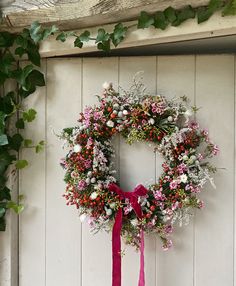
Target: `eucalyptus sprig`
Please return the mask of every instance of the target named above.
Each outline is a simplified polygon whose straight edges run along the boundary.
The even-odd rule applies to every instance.
[[[34,146],[31,139],[25,139],[21,133],[25,126],[35,119],[37,112],[32,108],[24,111],[23,106],[24,100],[35,91],[37,87],[45,85],[44,75],[37,69],[40,65],[39,43],[58,30],[55,26],[45,29],[43,29],[39,23],[34,22],[29,29],[25,29],[19,34],[15,34],[7,32],[0,32],[0,231],[4,231],[6,227],[6,223],[5,216],[8,209],[12,209],[18,214],[24,209],[19,197],[15,203],[12,199],[12,190],[9,188],[8,179],[9,166],[13,164],[15,171],[24,168],[28,165],[28,161],[24,159],[19,160],[18,155],[19,150],[23,147],[31,147],[35,149],[36,153],[40,152],[43,148],[45,142],[41,141]],[[23,67],[19,65],[19,58],[24,56],[27,58],[29,63]],[[18,87],[13,90],[6,91],[6,87],[9,81]]]

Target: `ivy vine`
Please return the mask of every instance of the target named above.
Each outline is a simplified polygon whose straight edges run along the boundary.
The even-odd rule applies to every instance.
[[[12,191],[8,185],[8,177],[13,173],[9,174],[9,166],[14,165],[13,171],[14,173],[28,165],[28,161],[24,159],[19,160],[18,153],[21,147],[28,148],[34,148],[37,154],[43,149],[44,141],[34,143],[30,138],[24,138],[21,131],[31,122],[36,118],[37,112],[32,108],[24,111],[23,103],[26,98],[36,91],[36,87],[45,85],[44,75],[37,69],[40,65],[39,43],[58,30],[55,26],[44,30],[38,23],[33,23],[29,29],[25,29],[19,34],[15,34],[7,32],[0,32],[0,231],[4,231],[6,227],[6,221],[5,216],[8,209],[13,209],[16,213],[20,213],[23,209],[22,194],[17,201],[12,201]],[[19,64],[19,59],[26,54],[29,63],[22,68]],[[9,81],[17,86],[14,90],[7,91],[7,86]]]
[[[236,13],[236,0],[230,0],[226,1],[222,0],[210,0],[207,6],[193,7],[189,4],[181,9],[174,9],[173,7],[169,7],[162,11],[158,11],[152,14],[142,11],[139,16],[137,24],[126,26],[122,23],[118,23],[114,28],[112,32],[107,32],[104,28],[99,28],[95,37],[91,37],[90,31],[86,30],[79,35],[75,32],[62,32],[57,36],[56,40],[63,42],[65,42],[68,37],[74,37],[74,46],[79,48],[83,48],[85,42],[94,41],[96,45],[98,50],[101,50],[105,52],[110,52],[112,45],[116,47],[125,39],[128,30],[132,28],[143,29],[148,28],[152,26],[157,29],[165,30],[169,25],[177,27],[187,20],[196,18],[199,24],[206,21],[217,11],[221,11],[222,16],[235,15]]]
[[[24,111],[23,104],[24,100],[34,92],[38,86],[45,86],[44,76],[38,69],[40,66],[39,44],[48,37],[58,31],[56,25],[49,28],[42,28],[38,22],[34,22],[29,29],[24,28],[21,33],[17,34],[6,32],[0,32],[0,231],[4,231],[6,227],[6,223],[5,216],[8,209],[12,209],[18,214],[24,209],[21,203],[22,197],[20,195],[17,201],[12,201],[12,191],[8,186],[9,168],[10,164],[14,166],[14,172],[27,166],[29,162],[25,159],[19,160],[18,152],[22,147],[27,148],[34,148],[36,153],[42,152],[45,142],[43,141],[34,143],[30,138],[24,138],[21,131],[36,118],[37,112],[32,108]],[[55,40],[63,42],[69,37],[74,37],[74,47],[83,48],[85,42],[94,41],[98,49],[107,52],[111,50],[112,44],[115,48],[125,39],[128,30],[132,28],[145,29],[152,26],[157,29],[165,30],[169,25],[177,27],[187,20],[196,18],[199,24],[207,20],[217,11],[221,11],[222,16],[232,15],[236,15],[236,0],[210,0],[208,5],[195,8],[189,5],[177,10],[172,7],[150,14],[144,11],[140,12],[137,23],[126,27],[122,22],[115,25],[111,33],[102,28],[99,28],[96,36],[92,37],[90,31],[86,30],[79,35],[75,32],[60,32]],[[28,58],[29,64],[23,67],[19,66],[19,59],[24,56]],[[15,81],[17,88],[8,92],[6,88],[9,81]]]

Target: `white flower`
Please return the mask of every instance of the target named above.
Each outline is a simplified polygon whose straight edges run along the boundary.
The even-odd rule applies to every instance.
[[[94,200],[98,197],[98,193],[97,192],[92,192],[94,193],[91,193],[90,197],[93,201]]]
[[[105,89],[108,89],[112,87],[112,83],[104,82],[102,87]]]
[[[88,186],[90,183],[90,178],[86,178],[86,179],[85,181]]]
[[[166,119],[170,122],[174,121],[173,120],[173,117],[171,116],[170,116]]]
[[[188,179],[187,175],[185,174],[184,174],[179,177],[179,178],[182,183],[186,183]]]
[[[106,215],[109,216],[112,214],[112,210],[110,209],[106,209]]]
[[[109,205],[111,209],[114,209],[116,207],[116,203],[112,202],[114,203],[112,203]]]
[[[116,102],[113,106],[113,107],[115,110],[119,109],[119,104],[117,103]]]
[[[135,228],[138,224],[138,220],[137,219],[132,219],[130,222]]]
[[[184,114],[184,116],[186,120],[187,123],[189,120],[189,116],[190,118],[193,114],[194,113],[190,110],[186,110]]]
[[[123,115],[128,115],[128,111],[127,110],[123,110]]]
[[[80,220],[82,223],[86,220],[87,216],[84,212],[83,214],[81,214],[79,218],[80,218]]]
[[[113,128],[114,126],[114,122],[110,120],[108,121],[107,121],[106,125],[109,127]]]
[[[82,148],[81,145],[77,144],[76,146],[75,144],[73,149],[75,153],[79,153],[80,152]]]
[[[119,118],[123,117],[123,112],[121,111],[118,112],[118,117],[121,117]]]
[[[150,118],[148,121],[149,124],[154,125],[155,121],[153,118]]]
[[[89,178],[92,177],[92,171],[89,171],[87,174],[87,175]]]
[[[96,178],[94,177],[92,178],[91,179],[91,183],[93,183],[93,185],[96,181]]]
[[[183,158],[184,161],[187,161],[189,159],[187,155],[184,155]]]

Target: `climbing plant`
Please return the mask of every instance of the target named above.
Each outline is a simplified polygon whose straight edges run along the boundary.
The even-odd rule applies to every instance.
[[[23,206],[20,202],[22,196],[19,197],[17,201],[12,201],[12,191],[9,187],[8,180],[9,176],[28,165],[27,159],[19,159],[18,153],[21,147],[30,148],[34,148],[37,154],[43,149],[44,141],[35,143],[29,138],[24,138],[21,131],[31,122],[36,118],[37,112],[32,108],[24,110],[24,100],[34,92],[37,86],[45,86],[44,75],[38,69],[40,65],[39,43],[55,32],[58,29],[54,26],[44,30],[38,23],[34,23],[29,29],[25,29],[19,34],[15,34],[7,32],[0,32],[0,231],[4,231],[6,227],[6,222],[5,217],[7,209],[13,209],[17,214],[23,210]],[[19,60],[24,54],[28,60],[24,67],[19,64]],[[9,165],[14,166],[9,175]],[[8,90],[8,86],[15,86],[16,88]]]
[[[138,18],[137,24],[127,26],[121,23],[116,24],[112,32],[107,31],[103,28],[98,28],[97,35],[91,36],[90,30],[86,30],[79,35],[75,32],[61,32],[56,38],[58,41],[65,42],[68,37],[74,37],[74,46],[79,48],[83,47],[84,43],[91,41],[95,42],[98,50],[101,50],[106,52],[110,51],[112,45],[116,47],[125,39],[128,30],[132,28],[143,29],[151,27],[151,26],[157,29],[165,30],[169,25],[177,27],[187,20],[196,18],[199,24],[203,22],[208,20],[216,11],[221,11],[222,16],[235,15],[236,13],[236,0],[230,0],[226,1],[222,0],[210,0],[207,6],[194,7],[187,5],[181,9],[174,9],[173,7],[169,7],[162,11],[158,11],[152,14],[150,14],[144,11],[141,12]]]
[[[0,231],[4,231],[6,227],[6,223],[5,216],[8,209],[13,209],[17,214],[23,210],[23,206],[20,202],[21,197],[16,201],[12,201],[12,191],[9,187],[8,181],[9,175],[9,166],[12,165],[14,172],[27,166],[29,162],[25,159],[19,160],[18,152],[22,147],[27,148],[34,148],[37,154],[43,149],[44,141],[34,142],[29,138],[24,138],[21,131],[31,122],[35,119],[37,112],[32,108],[24,111],[24,100],[29,96],[34,93],[37,87],[45,85],[44,75],[39,71],[40,63],[39,44],[48,37],[58,31],[55,25],[49,28],[43,28],[38,22],[34,22],[30,27],[17,34],[6,32],[0,32]],[[137,23],[127,26],[121,23],[115,25],[111,33],[100,27],[95,36],[91,36],[90,31],[86,30],[79,35],[75,32],[60,32],[55,40],[63,42],[69,37],[74,37],[74,47],[82,48],[86,42],[93,41],[96,43],[98,50],[109,52],[112,46],[117,47],[125,38],[130,28],[145,29],[152,26],[157,29],[165,30],[169,25],[177,27],[187,20],[196,18],[199,24],[209,19],[216,11],[221,11],[222,16],[232,15],[236,15],[236,0],[210,0],[208,5],[199,7],[194,7],[187,5],[181,9],[175,9],[169,6],[167,9],[150,14],[144,11],[140,12]],[[19,64],[19,58],[26,57],[29,61],[24,67]],[[7,87],[10,80],[13,87],[15,82],[16,89],[10,90]]]

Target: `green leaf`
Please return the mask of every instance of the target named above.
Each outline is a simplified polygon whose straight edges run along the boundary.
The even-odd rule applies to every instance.
[[[3,217],[1,218],[0,219],[0,231],[5,231],[6,229],[6,222],[4,217]]]
[[[14,102],[15,98],[15,94],[14,92],[11,92],[7,93],[4,97],[0,97],[0,111],[1,111],[7,115],[8,115],[8,116],[14,112],[16,108],[15,109],[15,104]]]
[[[155,13],[154,17],[154,21],[153,25],[155,28],[159,28],[160,29],[165,30],[169,23],[166,19],[164,12],[161,12],[159,11]]]
[[[54,25],[53,25],[49,28],[47,28],[43,30],[41,38],[42,41],[49,37],[49,36],[54,34],[54,33],[58,31],[58,28]]]
[[[1,218],[5,215],[6,209],[5,208],[0,206],[0,218]]]
[[[10,52],[6,52],[2,57],[1,55],[0,62],[0,71],[7,75],[10,75],[10,73],[12,69],[15,66],[12,64],[15,64],[15,59],[11,53]]]
[[[11,47],[13,45],[15,37],[15,35],[11,33],[7,32],[0,32],[0,47],[6,48],[7,47]]]
[[[65,42],[67,38],[67,34],[64,32],[63,32],[59,34],[56,38],[57,41]]]
[[[18,204],[12,201],[11,201],[7,203],[7,208],[10,209],[14,210],[16,214],[20,214],[24,209],[24,206],[22,204]]]
[[[37,70],[33,70],[29,75],[27,80],[31,85],[32,86],[45,86],[45,81],[43,73],[41,73],[41,72]]]
[[[34,142],[30,139],[25,139],[24,142],[24,147],[30,147],[33,143]]]
[[[222,14],[222,16],[235,15],[236,15],[236,0],[230,0],[224,8]]]
[[[19,45],[21,48],[26,49],[28,45],[28,37],[29,36],[25,37],[22,35],[18,35],[15,41],[16,45]]]
[[[172,24],[173,23],[177,20],[176,11],[174,8],[170,7],[169,7],[165,9],[164,12],[165,17],[169,22],[170,23]]]
[[[82,34],[81,33],[79,37],[80,41],[84,42],[88,42],[90,39],[90,32],[87,30],[85,30]]]
[[[104,51],[105,52],[109,52],[110,50],[110,40],[107,41],[98,43],[97,46],[98,49]]]
[[[35,43],[38,43],[42,38],[42,34],[40,33],[41,27],[41,26],[38,21],[34,21],[36,22],[33,22],[29,30],[30,34],[30,36]]]
[[[3,85],[8,77],[6,74],[0,71],[0,85]]]
[[[34,44],[29,42],[27,50],[28,59],[35,65],[38,66],[40,66],[40,60],[41,58],[39,53],[39,49],[38,45],[36,45]]]
[[[208,9],[214,11],[214,12],[223,6],[224,2],[223,0],[210,0],[209,4],[208,5]]]
[[[189,5],[187,6],[181,10],[180,9],[177,13],[177,17],[176,21],[175,21],[171,24],[174,26],[178,26],[184,22],[185,21],[192,18],[195,18],[196,12],[195,14],[195,10],[191,7],[193,6]]]
[[[3,111],[0,111],[0,135],[4,134],[5,126],[5,120],[7,116]]]
[[[0,190],[0,201],[9,200],[7,201],[11,200],[11,196],[10,192],[11,192],[9,188],[5,187],[1,189]]]
[[[144,11],[143,10],[140,14],[140,15],[138,19],[138,26],[137,24],[138,29],[144,29],[149,27],[154,24],[154,18],[146,12]]]
[[[110,38],[109,32],[108,34],[103,28],[99,28],[101,29],[98,29],[98,31],[96,39],[96,43],[103,42],[107,42]]]
[[[24,142],[23,136],[22,138],[21,134],[17,133],[15,134],[11,137],[9,135],[9,144],[10,148],[11,148],[16,151],[17,151],[17,153],[22,145],[23,140]]]
[[[12,76],[23,88],[26,84],[26,80],[28,76],[34,69],[33,65],[28,65],[23,68],[24,69],[19,68],[16,70],[12,72]]]
[[[25,128],[25,124],[23,118],[21,118],[17,120],[15,124],[16,128],[20,129],[24,129]]]
[[[82,43],[79,37],[77,37],[74,42],[74,47],[82,48],[83,46],[83,41]]]
[[[125,27],[122,23],[118,23],[120,24],[115,25],[113,32],[111,35],[112,42],[115,47],[117,47],[124,39],[126,35],[128,28],[129,27]]]
[[[10,155],[6,150],[2,150],[0,153],[0,174],[2,174],[6,171],[7,167],[17,158],[13,155]],[[1,187],[3,182],[6,180],[5,177],[1,176],[0,181],[0,187]]]
[[[8,144],[8,140],[7,135],[3,134],[1,135],[0,136],[0,146],[3,146]]]
[[[15,165],[17,169],[22,169],[26,167],[27,165],[28,167],[28,161],[26,160],[17,160]]]
[[[35,148],[36,153],[40,153],[39,152],[43,151],[45,143],[44,141],[40,141]]]
[[[19,47],[15,49],[15,54],[17,55],[21,58],[26,52],[26,50],[24,49],[25,48]]]
[[[37,110],[31,109],[27,110],[29,111],[23,112],[23,120],[28,122],[32,122],[36,117],[37,112],[35,111]]]
[[[197,9],[197,14],[198,24],[199,24],[208,20],[213,14],[213,12],[205,7],[199,7],[201,8]]]

